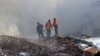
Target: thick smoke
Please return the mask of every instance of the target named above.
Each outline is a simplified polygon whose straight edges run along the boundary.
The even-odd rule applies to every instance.
[[[98,0],[63,0],[63,2],[57,5],[56,13],[56,17],[58,17],[58,20],[59,18],[61,24],[60,27],[61,27],[60,30],[61,34],[67,35],[65,34],[71,34],[77,32],[75,33],[80,33],[78,32],[85,34],[92,36],[93,36],[93,33],[94,29],[98,29],[96,28],[100,29],[100,24],[99,26],[100,22],[99,24],[100,18],[99,14],[100,16],[100,1]]]
[[[57,3],[57,1],[55,0],[8,0],[10,1],[6,0],[0,0],[0,34],[3,35],[1,34],[16,36],[27,36],[31,37],[35,35],[36,33],[36,28],[35,30],[37,22],[39,22],[45,25],[45,22],[49,19],[53,19],[51,18],[55,17],[55,7]]]
[[[100,12],[98,11],[100,10],[99,6],[100,8],[99,4],[100,6],[99,0],[8,0],[10,1],[6,0],[0,0],[0,35],[6,34],[4,35],[20,36],[24,36],[22,37],[26,36],[31,37],[36,35],[36,28],[35,30],[37,22],[39,22],[43,24],[44,26],[46,22],[49,19],[53,19],[54,17],[58,18],[60,22],[59,31],[60,33],[58,34],[62,34],[64,35],[76,32],[81,30],[82,31],[80,28],[83,28],[83,26],[88,25],[86,24],[91,25],[91,26],[87,28],[93,27],[94,28],[99,28],[100,26],[100,25],[98,25],[100,20],[99,19]],[[91,31],[93,30],[88,30]],[[91,24],[92,21],[92,25]],[[88,15],[90,16],[87,16]]]

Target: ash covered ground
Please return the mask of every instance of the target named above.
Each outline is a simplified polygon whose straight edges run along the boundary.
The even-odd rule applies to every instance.
[[[58,37],[47,39],[44,40],[39,43],[43,43],[42,44],[38,44],[33,42],[30,42],[29,40],[22,38],[15,37],[3,35],[1,35],[0,38],[0,56],[82,56],[82,52],[80,52],[76,46],[77,45],[73,42],[72,42],[66,38]]]

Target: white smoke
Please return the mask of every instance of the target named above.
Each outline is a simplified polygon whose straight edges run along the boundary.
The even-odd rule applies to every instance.
[[[21,35],[19,36],[28,36],[32,37],[32,36],[36,35],[36,26],[37,22],[39,22],[43,24],[44,26],[45,24],[45,22],[49,19],[53,19],[51,18],[55,17],[55,9],[57,2],[56,0],[8,0],[10,1],[6,0],[0,0],[0,9],[1,7],[0,12],[0,35],[6,35],[17,36]]]
[[[63,0],[63,2],[57,5],[56,14],[56,18],[57,16],[60,21],[60,25],[61,23],[60,28],[60,34],[64,34],[63,35],[74,33],[80,31],[78,32],[83,31],[84,31],[84,33],[88,35],[89,34],[93,34],[93,29],[98,28],[100,29],[100,27],[98,26],[100,26],[98,21],[100,21],[100,15],[99,17],[100,13],[100,4],[99,0]],[[87,29],[82,30],[82,28],[83,28],[86,27]],[[85,15],[89,14],[89,16],[88,17]],[[81,27],[81,31],[80,29]]]
[[[32,36],[36,35],[36,26],[37,22],[39,22],[43,24],[45,27],[45,23],[46,23],[48,19],[53,19],[54,17],[58,18],[60,23],[59,30],[60,34],[62,34],[66,35],[67,33],[71,33],[76,31],[78,31],[76,30],[80,28],[80,26],[84,25],[85,18],[84,20],[84,14],[90,13],[92,17],[92,20],[95,21],[94,23],[95,25],[96,29],[99,23],[95,23],[96,22],[99,22],[99,18],[100,18],[99,16],[100,12],[99,14],[100,7],[99,9],[98,5],[99,7],[99,3],[95,1],[99,1],[97,0],[0,0],[0,35],[6,34],[7,35],[18,36],[16,35],[21,36],[25,36],[34,37]],[[98,20],[96,20],[97,18]],[[94,18],[96,19],[93,19]]]
[[[10,25],[4,34],[6,35],[15,36],[20,36],[20,33],[18,27],[17,28],[16,24],[12,24],[14,25]]]

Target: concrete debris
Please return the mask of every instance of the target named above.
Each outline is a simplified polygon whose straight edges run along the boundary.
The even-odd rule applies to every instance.
[[[53,56],[69,56],[67,54],[63,53],[58,53]]]
[[[45,40],[44,41],[43,43],[45,44],[47,41],[49,45],[40,45],[30,42],[28,40],[21,38],[14,37],[10,36],[3,35],[1,36],[0,37],[0,49],[1,47],[0,52],[0,56],[83,56],[83,52],[80,51],[77,47],[76,42],[75,44],[72,40],[71,42],[67,37],[63,38],[65,37],[59,37],[61,36],[54,38],[50,39],[51,40],[50,41]],[[52,44],[53,41],[51,41],[52,40],[55,40],[55,45],[54,43],[51,47],[50,45]],[[49,44],[50,42],[51,44]]]
[[[29,53],[25,52],[20,52],[15,56],[30,56]]]
[[[0,56],[2,56],[3,55],[3,51],[0,47]]]

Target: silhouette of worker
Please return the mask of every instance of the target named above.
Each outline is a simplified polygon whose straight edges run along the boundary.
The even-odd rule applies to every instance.
[[[54,17],[53,25],[55,29],[55,35],[58,35],[58,25],[59,23],[57,19],[55,18]]]
[[[37,24],[37,28],[36,28],[39,38],[42,36],[42,38],[44,38],[43,29],[43,25],[38,22]]]
[[[52,25],[50,20],[48,20],[48,23],[47,21],[45,28],[46,26],[47,34],[48,39],[51,35],[51,31]]]

